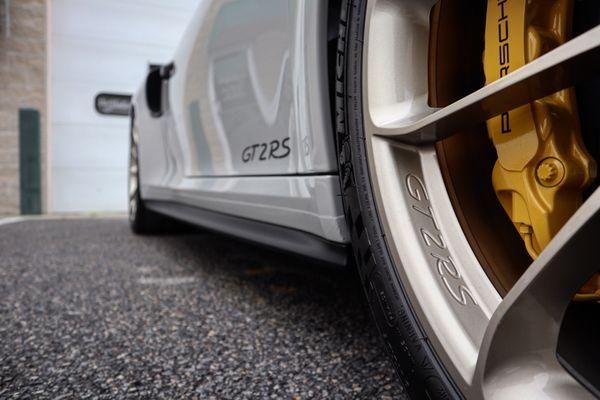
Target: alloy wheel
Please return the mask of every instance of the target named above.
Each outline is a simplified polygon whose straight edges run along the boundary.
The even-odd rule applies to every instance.
[[[137,211],[139,199],[139,188],[138,157],[138,131],[134,120],[131,129],[129,162],[128,189],[128,212],[130,221],[134,220]]]
[[[600,191],[596,189],[532,263],[524,268],[513,268],[494,282],[482,264],[481,256],[463,223],[469,218],[469,209],[460,209],[449,189],[443,143],[460,135],[472,144],[470,136],[479,134],[484,121],[597,76],[600,59],[600,27],[593,28],[500,79],[455,99],[442,107],[431,107],[429,80],[431,11],[437,1],[370,0],[366,6],[362,71],[363,77],[363,118],[369,170],[387,246],[416,313],[439,358],[462,393],[469,398],[533,398],[543,392],[549,398],[587,398],[591,395],[558,361],[556,351],[562,318],[575,294],[600,267],[600,255],[594,248],[600,228]],[[522,245],[506,256],[525,259]],[[508,245],[520,245],[514,234]],[[504,282],[505,290],[498,290],[498,281]],[[502,250],[506,243],[497,245]]]

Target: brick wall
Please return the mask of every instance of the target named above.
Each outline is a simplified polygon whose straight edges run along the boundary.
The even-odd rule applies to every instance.
[[[18,112],[19,108],[34,108],[40,110],[41,116],[42,203],[45,210],[46,188],[46,60],[47,31],[46,25],[46,0],[6,0],[0,0],[0,215],[19,215],[19,165]],[[7,22],[6,7],[7,1],[9,5],[9,33],[7,33]]]

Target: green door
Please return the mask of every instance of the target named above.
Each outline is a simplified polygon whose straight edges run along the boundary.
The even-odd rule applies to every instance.
[[[21,214],[41,214],[41,178],[40,155],[40,115],[38,111],[34,109],[19,109],[20,163],[20,206]]]

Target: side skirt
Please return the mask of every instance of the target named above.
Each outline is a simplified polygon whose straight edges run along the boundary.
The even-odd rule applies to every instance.
[[[326,263],[341,266],[346,265],[348,261],[348,246],[327,241],[309,233],[280,226],[221,213],[200,208],[167,201],[144,200],[145,206],[149,209],[176,219],[214,231],[237,237],[241,239],[269,247],[274,249],[281,250]]]

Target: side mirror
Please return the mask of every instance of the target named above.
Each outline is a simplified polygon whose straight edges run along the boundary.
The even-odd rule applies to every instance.
[[[154,117],[159,117],[162,113],[162,80],[160,77],[160,68],[151,68],[151,69],[146,79],[146,84],[145,89],[147,104],[151,112]]]
[[[161,66],[157,65],[151,65],[150,70],[147,76],[146,81],[145,89],[147,105],[154,117],[160,117],[163,112],[163,90],[164,86],[163,83],[172,77],[175,71],[175,67],[173,63]]]

